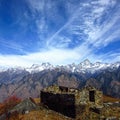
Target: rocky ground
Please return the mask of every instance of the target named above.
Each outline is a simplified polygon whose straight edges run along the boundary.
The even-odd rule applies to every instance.
[[[104,101],[103,108],[99,111],[95,109],[92,109],[87,106],[86,106],[84,111],[81,112],[83,113],[79,113],[76,119],[70,118],[58,113],[47,108],[47,106],[43,106],[40,102],[39,98],[35,99],[29,98],[31,99],[24,100],[19,103],[18,102],[16,106],[9,108],[8,108],[10,112],[11,110],[15,112],[12,112],[10,115],[4,111],[4,109],[3,104],[0,104],[0,111],[1,117],[0,115],[0,120],[7,120],[6,115],[9,119],[10,120],[108,120],[106,119],[119,120],[120,118],[120,100],[109,97],[104,96]],[[21,113],[19,110],[22,108],[23,109],[25,107],[30,109],[32,110],[27,110]],[[14,111],[16,109],[18,111]],[[33,107],[36,106],[35,108]],[[19,106],[21,107],[18,107]],[[33,108],[35,109],[32,109]]]

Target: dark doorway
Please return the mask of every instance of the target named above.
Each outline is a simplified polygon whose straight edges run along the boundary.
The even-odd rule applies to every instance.
[[[91,102],[95,102],[95,91],[89,91],[89,101]]]
[[[67,87],[59,86],[59,90],[62,92],[68,92],[68,88]]]

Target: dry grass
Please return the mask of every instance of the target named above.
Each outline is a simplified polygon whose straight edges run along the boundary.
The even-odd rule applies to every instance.
[[[15,118],[15,115],[10,118],[9,120],[15,120],[16,117],[16,120],[73,120],[71,119],[66,117],[51,110],[40,110],[36,111],[32,111],[28,114],[20,115],[20,113],[17,117],[17,114]]]
[[[103,102],[120,102],[120,99],[109,97],[111,96],[107,96],[103,95]]]
[[[40,103],[40,98],[34,98],[35,103],[38,104]]]
[[[56,112],[45,108],[41,106],[39,110],[29,112],[28,114],[20,114],[16,113],[12,114],[9,120],[73,120],[73,119],[66,117],[65,116],[60,114]],[[89,111],[89,109],[86,109],[85,113],[84,111],[82,115],[78,116],[77,120],[97,120],[98,117],[99,119],[99,115]],[[119,109],[113,108],[104,108],[103,111],[103,115],[107,117],[108,116],[116,116],[117,118],[120,117],[120,115],[118,115],[118,110],[120,113],[120,107]],[[113,98],[108,96],[103,96],[103,102],[115,102],[119,101],[120,103],[120,99]],[[0,114],[3,113],[4,113],[4,104],[0,104]],[[34,98],[35,103],[39,105],[40,105],[40,98]]]
[[[5,107],[4,104],[0,104],[0,115],[1,115],[5,112],[4,107]]]

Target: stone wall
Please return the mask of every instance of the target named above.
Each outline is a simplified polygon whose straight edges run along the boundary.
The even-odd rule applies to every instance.
[[[87,105],[91,107],[102,107],[103,105],[103,96],[102,98],[103,95],[101,91],[99,91],[92,87],[87,87],[85,88],[79,92],[78,93],[77,95],[76,93],[77,98],[76,99],[76,104],[83,104]]]
[[[45,105],[46,105],[51,109],[61,113],[69,117],[75,118],[76,117],[78,113],[82,113],[82,112],[85,108],[85,106],[88,106],[92,108],[98,108],[102,107],[103,103],[102,102],[102,92],[95,89],[96,88],[90,87],[85,87],[84,89],[80,90],[72,88],[70,88],[59,86],[51,86],[47,88],[46,88],[41,91],[41,102]]]
[[[74,118],[76,117],[75,100],[75,95],[73,94],[56,94],[47,92],[41,91],[41,103],[43,103],[43,104],[48,106],[48,108],[49,108],[64,115],[69,117]]]

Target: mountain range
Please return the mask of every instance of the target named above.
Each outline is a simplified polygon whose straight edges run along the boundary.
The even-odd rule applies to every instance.
[[[87,59],[82,62],[78,64],[71,64],[63,66],[54,66],[49,63],[43,63],[40,65],[35,64],[30,67],[24,67],[26,68],[20,67],[13,67],[15,68],[9,67],[5,67],[1,66],[0,69],[0,102],[12,95],[15,95],[22,98],[33,97],[39,97],[40,91],[42,89],[50,85],[56,84],[62,86],[78,88],[81,88],[87,85],[90,85],[95,87],[100,90],[102,90],[104,94],[109,95],[113,97],[120,98],[120,92],[119,94],[120,88],[120,62],[112,63],[99,63],[101,62],[92,63]]]

